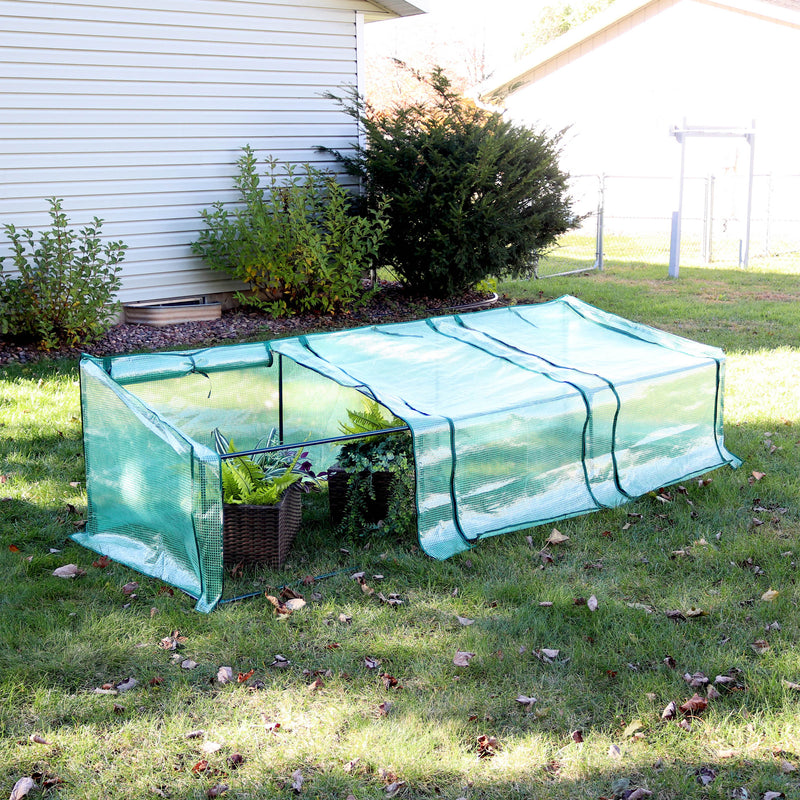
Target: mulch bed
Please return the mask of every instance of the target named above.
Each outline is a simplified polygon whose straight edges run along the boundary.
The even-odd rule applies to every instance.
[[[351,310],[334,317],[302,315],[278,320],[263,312],[239,308],[224,312],[221,319],[208,322],[192,322],[156,328],[137,324],[119,324],[111,328],[105,336],[93,343],[77,348],[66,347],[45,352],[33,343],[18,343],[0,338],[0,365],[15,363],[30,363],[45,358],[77,358],[83,353],[101,356],[182,348],[192,348],[252,339],[272,339],[291,335],[423,318],[429,316],[476,310],[473,306],[492,302],[489,295],[469,292],[441,300],[407,294],[399,285],[386,283],[365,307]],[[507,305],[505,298],[497,298],[491,307]]]

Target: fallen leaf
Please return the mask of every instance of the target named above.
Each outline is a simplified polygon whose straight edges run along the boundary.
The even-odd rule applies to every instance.
[[[595,595],[591,595],[587,601],[587,606],[589,610],[593,612],[597,610],[598,606],[598,601]]]
[[[692,618],[704,616],[708,615],[708,612],[702,609],[693,606],[684,612],[686,618]]]
[[[661,717],[664,720],[670,720],[674,719],[677,715],[677,706],[674,701],[670,701],[667,705],[662,712]]]
[[[541,648],[533,651],[533,654],[538,658],[546,663],[551,663],[560,655],[560,650],[548,648]]]
[[[770,647],[769,643],[765,640],[761,639],[757,639],[750,645],[751,649],[758,654],[762,654],[767,651]]]
[[[622,758],[622,752],[619,746],[613,743],[609,748],[608,753],[609,757],[613,758],[618,760]]]
[[[9,800],[20,800],[28,795],[29,792],[35,787],[35,783],[32,778],[27,776],[19,779],[14,785],[10,795]]]
[[[481,758],[493,757],[500,748],[498,740],[493,736],[482,735],[477,738],[478,757]]]
[[[784,792],[768,791],[762,796],[761,800],[779,800],[779,798],[785,798]]]
[[[796,683],[791,681],[786,680],[782,680],[783,686],[791,690],[796,691],[800,691],[800,683]]]
[[[338,618],[340,623],[346,624],[350,624],[352,621],[352,617],[349,615],[344,613],[340,613]]]
[[[198,665],[198,663],[191,659],[186,659],[181,662],[181,668],[187,670],[191,670],[195,669]]]
[[[554,602],[550,601],[541,601],[543,602],[539,602],[539,606],[542,607],[552,607]]]
[[[386,786],[385,791],[385,796],[389,798],[395,797],[402,788],[406,785],[406,781],[396,781]]]
[[[555,528],[554,528],[545,543],[553,545],[561,544],[569,540],[571,538],[563,534]]]
[[[381,660],[368,656],[364,657],[364,663],[367,669],[376,669],[381,664]]]
[[[654,613],[654,608],[649,605],[637,602],[627,603],[627,606],[634,609],[642,610],[649,614]]]
[[[215,798],[219,797],[228,791],[229,789],[228,785],[224,784],[216,784],[209,788],[207,792],[207,798]]]
[[[787,760],[783,759],[780,763],[779,768],[782,773],[787,774],[797,771],[798,767]]]
[[[138,582],[133,581],[125,584],[122,588],[122,591],[124,595],[128,596],[133,594],[139,586]]]
[[[525,706],[529,710],[532,708],[533,704],[537,702],[537,698],[533,696],[520,695],[516,697],[516,702],[517,702]]]
[[[287,668],[291,663],[289,659],[284,656],[280,654],[276,654],[273,660],[270,665],[271,667],[282,668]]]
[[[669,610],[664,613],[668,619],[675,621],[684,621],[687,619],[682,612],[678,610]]]
[[[728,749],[717,750],[717,757],[721,759],[728,759],[736,757],[738,755],[738,751],[730,748]]]
[[[244,683],[248,681],[253,675],[255,671],[254,668],[245,673],[237,673],[237,683]]]
[[[692,674],[686,673],[683,675],[683,679],[688,683],[691,688],[699,688],[709,683],[709,679],[703,672],[696,672]]]
[[[206,771],[209,765],[208,761],[206,759],[202,759],[192,766],[191,772],[196,775]]]
[[[649,790],[641,787],[636,789],[630,793],[626,796],[626,800],[643,800],[643,798],[650,797],[653,793]]]
[[[457,615],[457,619],[460,624],[464,626],[468,626],[473,624],[475,620],[469,618],[463,617]]]
[[[87,573],[74,564],[68,564],[57,568],[53,571],[52,575],[56,577],[65,578],[73,578],[82,576]]]
[[[471,652],[463,651],[457,651],[453,659],[453,664],[457,666],[464,667],[469,666],[470,661],[476,654]]]
[[[706,696],[709,701],[718,699],[722,696],[717,689],[711,684],[706,686]]]
[[[299,769],[292,773],[292,779],[291,788],[294,792],[298,794],[302,791],[302,787],[304,782],[304,778],[301,771]]]
[[[626,727],[623,732],[623,738],[628,738],[633,735],[644,727],[640,719],[636,719],[629,723]]]
[[[355,758],[346,763],[343,767],[343,771],[348,774],[354,773],[353,772],[360,762],[360,758]]]
[[[115,688],[116,688],[118,692],[123,693],[131,690],[138,685],[138,681],[134,677],[130,677],[125,680],[117,684]]]
[[[698,768],[695,773],[697,782],[703,786],[707,786],[715,780],[717,776],[717,772],[713,768],[706,766]]]
[[[679,707],[680,711],[687,716],[697,714],[705,710],[708,704],[708,700],[695,693],[692,697]]]
[[[220,751],[223,747],[223,743],[212,741],[204,741],[200,748],[201,752],[207,755],[210,755]]]
[[[303,598],[297,597],[288,599],[284,604],[286,608],[293,612],[298,610],[302,608],[306,605],[306,601]]]
[[[779,591],[771,588],[765,592],[761,597],[762,601],[770,602],[775,600],[779,596]]]
[[[184,738],[191,740],[201,738],[205,735],[205,729],[197,729],[199,730],[194,730],[187,733]]]
[[[224,684],[229,683],[233,681],[233,669],[229,666],[221,666],[218,670],[216,678],[219,683]]]
[[[581,743],[584,741],[583,737],[583,733],[581,729],[576,729],[571,733],[571,737],[575,743]]]
[[[109,557],[104,555],[92,563],[92,566],[96,568],[105,568],[109,566],[112,560]]]
[[[756,481],[760,481],[762,479],[766,476],[766,473],[761,472],[754,470],[751,474],[753,479]]]
[[[387,715],[393,704],[389,701],[382,701],[377,707],[376,712],[378,716],[383,716]]]
[[[325,685],[321,678],[317,677],[308,687],[309,692],[315,692],[321,690]]]

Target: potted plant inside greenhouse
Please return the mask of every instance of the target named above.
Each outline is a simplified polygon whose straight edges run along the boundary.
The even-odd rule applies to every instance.
[[[335,465],[328,471],[328,481],[331,521],[336,527],[348,522],[348,527],[372,527],[382,524],[403,496],[408,502],[403,503],[405,509],[414,508],[412,499],[414,474],[410,432],[406,431],[367,436],[349,441],[342,446]],[[407,427],[402,419],[384,414],[385,410],[378,402],[367,400],[363,409],[347,411],[347,420],[340,423],[340,430],[347,435],[366,434],[376,431]]]
[[[313,473],[311,462],[307,460],[308,453],[299,449],[295,451],[272,451],[226,458],[221,461],[221,474],[223,494],[223,562],[226,567],[253,564],[265,564],[273,568],[280,568],[285,562],[301,523],[303,492],[318,488],[324,476]],[[213,429],[214,446],[218,455],[223,456],[237,452],[233,441],[228,439],[219,429]],[[268,436],[259,441],[254,450],[266,449],[278,445],[276,430],[272,429]]]

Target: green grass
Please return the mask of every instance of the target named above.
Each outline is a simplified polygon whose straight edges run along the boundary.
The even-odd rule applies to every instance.
[[[296,770],[305,778],[300,795],[311,798],[382,798],[395,789],[404,798],[600,798],[644,786],[657,798],[726,798],[743,786],[754,799],[767,791],[800,792],[800,695],[782,682],[800,683],[800,622],[797,580],[800,479],[800,287],[795,276],[754,271],[683,269],[679,281],[668,280],[662,266],[610,265],[604,273],[502,285],[501,290],[522,302],[571,294],[618,314],[727,348],[726,443],[745,466],[715,471],[706,485],[691,481],[667,504],[650,495],[624,507],[558,524],[570,541],[550,548],[556,562],[544,567],[539,554],[553,526],[497,537],[445,563],[430,560],[412,542],[376,539],[337,542],[326,525],[323,497],[312,505],[285,571],[251,573],[235,587],[254,592],[311,575],[336,573],[310,587],[297,584],[309,603],[287,619],[277,619],[264,598],[226,605],[209,615],[196,614],[190,599],[115,563],[104,568],[68,538],[85,511],[76,365],[70,361],[8,366],[0,371],[0,686],[0,795],[26,774],[38,782],[30,797],[95,798],[204,798],[214,785],[226,784],[228,798],[290,798]],[[682,674],[735,675],[738,689],[724,692],[685,730],[660,718],[668,702],[684,703],[693,693]],[[365,594],[350,576],[357,568],[383,593],[398,592],[404,603],[394,609]],[[177,629],[186,639],[177,652],[199,666],[184,670],[158,642]],[[245,682],[222,685],[214,678],[220,665],[253,675]],[[93,691],[133,676],[139,684],[117,697]],[[87,574],[71,581],[51,576],[55,567],[74,562]],[[664,612],[694,608],[707,613],[674,623]],[[480,736],[497,737],[492,757],[478,758]],[[476,653],[468,668],[452,664],[457,650]],[[547,664],[534,654],[542,648],[559,649],[559,658]],[[715,770],[713,782],[701,787],[696,774],[703,766]],[[271,665],[277,653],[291,660],[284,670]],[[131,580],[140,583],[133,599],[121,588]],[[538,698],[530,708],[515,701],[520,694]],[[402,687],[386,687],[381,672],[394,676]],[[597,611],[574,601],[595,595]],[[772,602],[760,599],[769,588],[780,592]],[[750,645],[761,638],[770,645],[761,653]],[[377,669],[366,668],[367,656],[382,661]]]

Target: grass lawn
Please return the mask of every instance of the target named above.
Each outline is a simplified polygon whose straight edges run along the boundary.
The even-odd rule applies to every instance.
[[[558,524],[567,541],[547,546],[552,525],[495,538],[446,562],[431,561],[410,540],[334,540],[318,497],[284,571],[250,575],[246,588],[255,591],[295,581],[309,604],[285,619],[263,598],[225,605],[208,616],[195,613],[192,600],[115,563],[106,564],[68,539],[86,511],[76,363],[49,362],[0,368],[0,796],[8,796],[19,779],[32,777],[31,798],[386,798],[699,798],[800,797],[800,619],[796,581],[800,556],[800,280],[792,274],[682,268],[678,282],[666,278],[666,267],[625,263],[600,273],[502,285],[500,290],[522,302],[572,294],[609,311],[727,349],[726,445],[745,462],[623,507]],[[385,606],[350,577],[358,570],[383,594],[398,593],[403,605]],[[51,575],[68,563],[86,572],[70,580]],[[458,651],[474,654],[463,667],[453,663]],[[233,681],[217,680],[222,666],[231,667]],[[695,712],[664,713],[689,701]],[[303,576],[333,575],[304,587]]]

